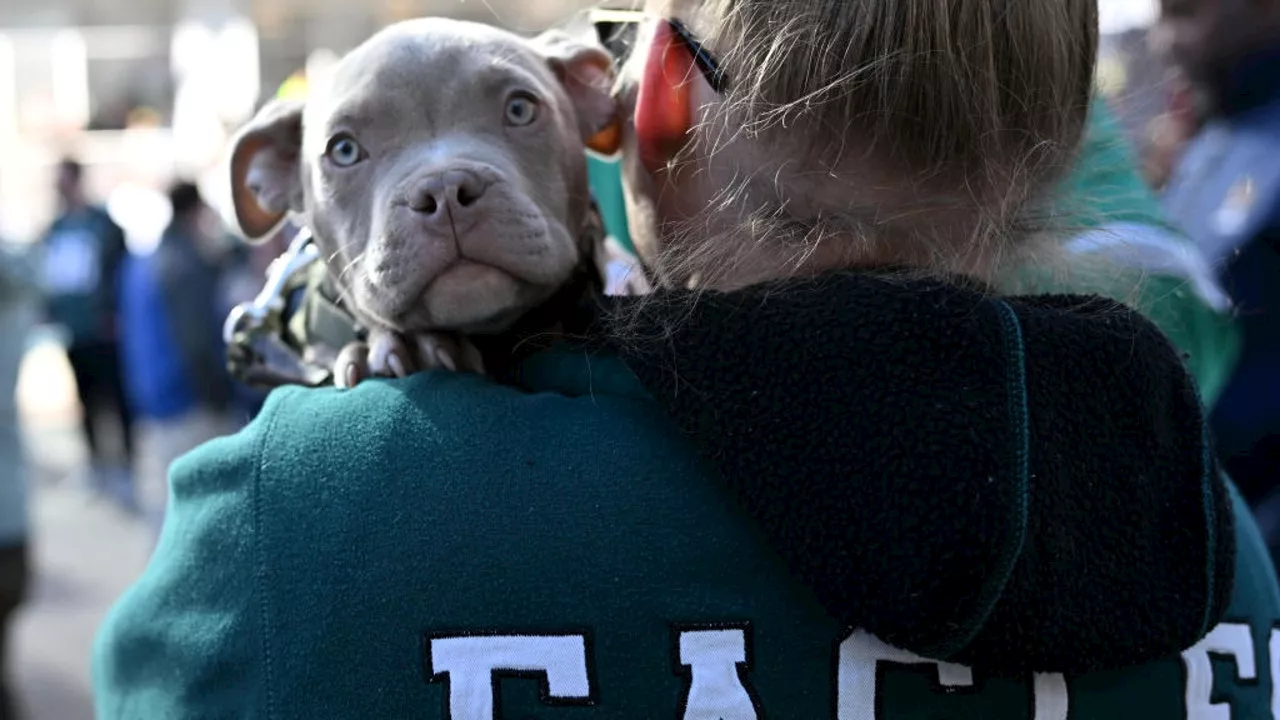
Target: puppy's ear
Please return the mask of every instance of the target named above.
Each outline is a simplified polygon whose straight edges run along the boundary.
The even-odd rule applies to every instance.
[[[258,115],[235,137],[230,164],[233,202],[237,224],[241,233],[250,241],[262,240],[271,236],[285,220],[290,210],[302,210],[302,191],[300,158],[302,137],[302,115],[304,104],[300,101],[274,101],[262,109]]]
[[[544,57],[566,90],[574,106],[583,140],[590,149],[605,155],[615,154],[621,146],[621,129],[612,92],[614,76],[612,57],[602,46],[574,38],[561,30],[550,30],[534,39],[533,45]]]

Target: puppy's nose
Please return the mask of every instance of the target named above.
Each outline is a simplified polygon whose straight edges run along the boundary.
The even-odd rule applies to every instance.
[[[483,197],[488,187],[488,183],[475,173],[464,170],[451,170],[423,178],[412,191],[409,204],[412,209],[429,217],[450,215],[455,221],[461,216],[470,213]]]

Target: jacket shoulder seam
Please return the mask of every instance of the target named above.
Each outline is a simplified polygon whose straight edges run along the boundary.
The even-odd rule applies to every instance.
[[[252,495],[254,563],[255,589],[258,596],[259,631],[264,703],[268,720],[276,717],[270,625],[270,606],[267,593],[268,581],[268,556],[263,538],[266,520],[262,500],[262,487],[266,461],[266,451],[280,416],[278,397],[274,403],[269,403],[263,410],[268,414],[264,430],[255,444],[253,457],[254,463],[251,489]]]

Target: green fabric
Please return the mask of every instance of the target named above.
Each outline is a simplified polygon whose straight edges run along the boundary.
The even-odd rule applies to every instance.
[[[1064,702],[1050,678],[1007,678],[949,668],[942,678],[861,636],[840,645],[849,633],[831,622],[703,472],[697,459],[617,358],[567,350],[539,355],[523,367],[525,390],[495,385],[469,375],[430,372],[402,381],[369,383],[349,392],[288,388],[273,393],[260,417],[243,433],[204,446],[174,466],[169,517],[148,571],[114,608],[100,631],[93,662],[98,718],[646,718],[679,717],[693,671],[698,680],[691,702],[738,697],[776,718],[1057,718],[1033,707]],[[449,689],[463,687],[460,677],[432,675],[447,659],[431,637],[583,633],[593,705],[546,706],[537,679],[502,679],[497,690],[502,712],[483,715],[447,709]],[[1251,524],[1240,525],[1239,588],[1228,619],[1247,623],[1232,641],[1256,662],[1257,682],[1237,679],[1232,664],[1211,660],[1213,699],[1228,699],[1236,719],[1268,717],[1272,684],[1268,644],[1280,599]],[[1066,680],[1072,718],[1183,718],[1189,678],[1179,657],[1131,671]],[[692,648],[681,656],[681,630],[718,628],[748,645],[747,664],[735,673],[729,644],[730,665],[698,664]],[[574,670],[574,656],[550,655],[558,658],[561,673]],[[750,717],[718,708],[712,717]]]
[[[617,240],[630,254],[635,254],[635,248],[630,235],[622,186],[620,163],[613,160],[607,160],[588,153],[588,173],[590,187],[604,221],[606,232]]]
[[[1171,275],[1149,275],[1140,271],[1112,266],[1096,266],[1088,272],[1068,271],[1070,275],[1056,275],[1048,271],[1023,271],[1022,275],[1005,283],[1004,289],[1025,294],[1079,293],[1102,295],[1127,304],[1150,318],[1183,354],[1189,371],[1196,380],[1206,406],[1212,407],[1231,377],[1240,348],[1240,338],[1232,317],[1214,310],[1201,299],[1187,281]]]
[[[1098,99],[1092,103],[1085,137],[1076,167],[1063,183],[1060,210],[1068,227],[1081,229],[1119,222],[1160,225],[1172,229],[1172,225],[1166,222],[1158,200],[1138,172],[1138,160],[1117,117],[1104,100]]]

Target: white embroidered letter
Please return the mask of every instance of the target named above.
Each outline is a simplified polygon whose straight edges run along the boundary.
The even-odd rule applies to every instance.
[[[1272,685],[1271,704],[1271,710],[1273,718],[1280,718],[1280,630],[1272,630],[1269,641],[1269,665]]]
[[[429,671],[435,679],[445,679],[448,689],[448,720],[496,720],[498,683],[502,673],[540,676],[542,680],[542,698],[545,703],[560,701],[583,703],[591,701],[592,693],[589,676],[586,637],[582,635],[547,636],[483,636],[437,637],[430,640]]]
[[[1069,695],[1065,677],[1060,674],[1035,674],[1033,683],[1034,703],[1034,720],[1068,720],[1069,714]]]
[[[753,699],[744,685],[738,669],[748,667],[746,630],[740,629],[681,632],[679,636],[679,663],[689,668],[690,682],[684,699],[682,720],[755,720],[759,715]]]
[[[1211,703],[1214,680],[1210,654],[1224,655],[1232,658],[1237,666],[1237,675],[1244,680],[1254,680],[1257,676],[1252,635],[1249,625],[1222,623],[1195,646],[1183,652],[1182,656],[1186,669],[1186,692],[1185,697],[1188,720],[1231,720],[1231,710],[1228,703]]]
[[[881,661],[909,665],[934,665],[937,669],[940,684],[944,687],[972,687],[974,683],[972,671],[968,668],[955,664],[928,660],[913,653],[890,646],[864,631],[856,631],[840,646],[839,657],[837,700],[837,720],[870,720],[875,717],[878,673],[876,668]]]
[[[893,647],[862,631],[858,631],[845,641],[840,647],[837,698],[837,720],[871,720],[875,718],[878,687],[878,663],[885,662],[906,665],[933,665],[937,668],[939,684],[944,688],[974,687],[973,671],[967,667],[952,663],[929,660],[908,651]],[[1069,713],[1069,698],[1065,677],[1060,674],[1034,674],[1031,689],[1034,705],[1034,720],[1067,720]]]

